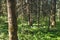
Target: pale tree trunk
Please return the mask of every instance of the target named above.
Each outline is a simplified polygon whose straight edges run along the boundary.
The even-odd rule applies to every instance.
[[[51,9],[50,20],[50,28],[55,27],[56,22],[55,18],[56,12],[56,0],[51,0]]]
[[[16,11],[15,6],[16,8],[16,0],[7,0],[7,5],[8,17],[8,28],[9,36],[9,40],[18,40],[17,33],[17,28],[18,30],[17,24]]]

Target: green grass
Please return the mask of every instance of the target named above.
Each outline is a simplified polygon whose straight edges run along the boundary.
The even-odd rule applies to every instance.
[[[23,37],[22,38],[21,40],[55,40],[59,40],[60,36],[60,33],[58,29],[56,30],[54,30],[48,31],[48,29],[43,27],[39,27],[39,28],[36,26],[31,27],[27,26],[26,28],[26,26],[22,27],[20,26],[19,30],[20,28],[19,36],[20,34],[19,38]],[[28,37],[27,38],[27,36],[28,36]],[[25,38],[26,39],[24,39],[24,38]]]
[[[49,30],[48,32],[48,22],[46,21],[47,22],[42,22],[42,25],[41,23],[39,28],[37,25],[38,24],[33,24],[33,26],[32,27],[26,24],[23,24],[23,27],[21,23],[18,23],[18,39],[21,40],[60,40],[60,22],[57,22],[56,25],[56,31],[55,29],[53,30]],[[8,27],[7,18],[3,17],[0,17],[0,22],[1,20],[0,25],[0,40],[8,40]]]

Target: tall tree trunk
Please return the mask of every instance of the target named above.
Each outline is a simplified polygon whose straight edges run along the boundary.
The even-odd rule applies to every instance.
[[[29,6],[29,2],[27,2],[27,7],[26,5],[28,17],[28,25],[30,25],[30,17]]]
[[[15,6],[16,8],[16,0],[7,0],[7,5],[8,17],[8,27],[9,25],[8,29],[9,35],[9,40],[18,40],[17,33],[17,28],[18,30],[17,24],[16,11]]]
[[[56,0],[51,0],[51,9],[50,20],[50,27],[52,27],[50,28],[55,27],[55,23],[56,23],[55,19],[56,9]]]
[[[39,22],[40,14],[40,0],[37,0],[37,23],[39,28],[39,24],[40,20]]]
[[[27,5],[27,9],[28,17],[29,17],[28,20],[29,25],[32,26],[32,14],[31,16],[32,12],[32,0],[29,0]]]
[[[48,0],[42,0],[42,7],[43,17],[45,18],[47,16],[48,12]]]

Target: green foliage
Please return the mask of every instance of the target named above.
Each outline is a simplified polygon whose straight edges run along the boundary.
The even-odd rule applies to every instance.
[[[41,22],[43,25],[40,25],[40,27],[37,26],[35,23],[33,26],[30,26],[28,24],[25,25],[20,23],[19,21],[22,19],[18,19],[18,38],[19,40],[60,40],[60,25],[59,24],[60,24],[60,22],[57,22],[56,27],[58,28],[56,30],[50,30],[48,31],[48,22],[46,21],[44,22],[43,21]],[[7,17],[6,16],[2,16],[0,18],[1,22],[0,22],[0,40],[8,40],[8,26],[7,26]],[[43,23],[45,23],[45,24],[43,24]],[[43,23],[42,22],[43,22]]]
[[[39,21],[40,21],[39,27],[37,26],[38,24],[37,24],[37,16],[36,16],[36,10],[37,8],[36,8],[36,5],[34,5],[34,4],[36,4],[36,1],[34,0],[35,3],[33,4],[35,10],[33,11],[32,17],[33,17],[33,26],[30,26],[27,24],[28,23],[28,17],[27,14],[25,13],[24,17],[22,16],[22,13],[20,13],[20,15],[18,16],[17,21],[18,22],[18,38],[19,40],[60,40],[60,21],[57,21],[58,19],[60,20],[58,17],[59,15],[57,15],[57,18],[56,18],[56,30],[55,29],[52,29],[50,30],[48,28],[49,27],[49,16],[42,16],[43,14],[41,13]],[[6,4],[3,2],[2,6],[4,7],[2,9],[3,10],[3,13],[2,16],[0,16],[0,40],[8,40],[8,22],[7,22]],[[59,0],[57,0],[57,6],[58,6],[57,9],[60,9],[60,1]],[[56,14],[59,14],[58,12]],[[46,10],[45,8],[44,10]],[[0,13],[0,15],[2,14]],[[0,0],[1,1],[1,0]],[[33,2],[32,2],[33,3]],[[50,7],[50,6],[49,6]],[[19,8],[18,8],[19,9]],[[20,11],[19,11],[20,12]]]

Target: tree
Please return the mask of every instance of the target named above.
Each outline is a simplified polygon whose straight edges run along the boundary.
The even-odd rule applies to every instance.
[[[37,0],[37,20],[38,26],[39,28],[39,24],[40,20],[39,22],[40,16],[40,0]]]
[[[8,27],[9,25],[8,29],[9,35],[9,40],[18,40],[17,33],[17,28],[18,30],[17,24],[16,11],[15,6],[16,8],[16,0],[7,0],[7,5],[8,17]]]
[[[3,13],[2,8],[2,0],[0,0],[0,17]]]
[[[56,7],[56,0],[51,0],[51,8],[50,19],[50,27],[55,27],[55,23],[56,23],[55,19]]]
[[[28,23],[31,27],[32,25],[32,0],[28,0],[30,1],[27,1],[27,9],[28,19]]]

